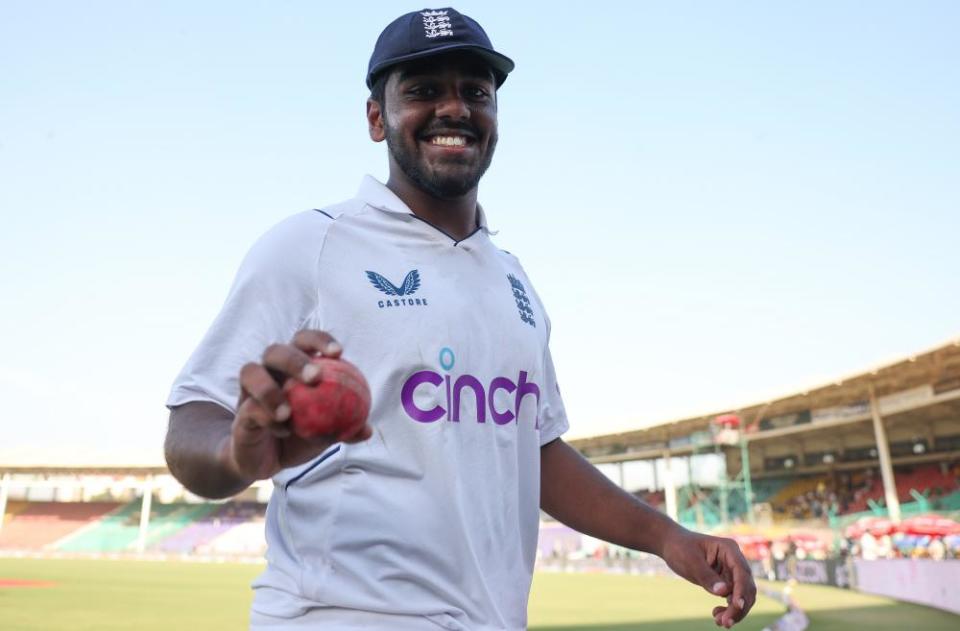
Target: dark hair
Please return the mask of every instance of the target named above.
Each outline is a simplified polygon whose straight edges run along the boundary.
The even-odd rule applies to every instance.
[[[382,110],[384,106],[385,88],[390,72],[388,71],[383,71],[374,78],[370,94],[370,99],[377,102],[381,107]]]

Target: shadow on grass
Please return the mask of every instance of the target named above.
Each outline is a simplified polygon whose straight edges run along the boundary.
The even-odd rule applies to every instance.
[[[810,620],[809,631],[902,631],[907,628],[919,631],[960,631],[960,616],[923,606],[899,604],[818,610],[808,613]],[[640,630],[673,631],[705,631],[718,629],[711,620],[703,618],[655,620],[601,624],[547,625],[529,626],[530,631],[617,631]],[[779,616],[765,613],[756,616],[751,615],[743,622],[733,627],[738,631],[758,631],[773,623]]]
[[[708,615],[703,617],[665,620],[657,620],[647,619],[640,621],[628,622],[557,625],[552,624],[544,625],[531,625],[528,631],[625,631],[637,629],[644,630],[669,631],[705,631],[719,629]],[[781,614],[764,613],[750,614],[747,619],[734,627],[738,631],[759,631],[774,622]]]

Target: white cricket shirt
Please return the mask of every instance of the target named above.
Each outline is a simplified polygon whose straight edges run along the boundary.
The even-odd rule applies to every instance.
[[[344,346],[344,358],[357,365],[371,384],[373,438],[360,444],[336,444],[312,462],[278,473],[267,514],[268,568],[255,582],[254,616],[294,624],[314,613],[347,610],[404,616],[427,629],[523,630],[538,533],[541,446],[560,436],[568,427],[548,347],[549,322],[541,302],[516,258],[494,247],[481,211],[478,231],[458,242],[416,216],[388,188],[367,176],[356,198],[328,209],[299,213],[278,224],[257,241],[243,262],[224,307],[175,382],[167,404],[172,407],[191,401],[212,401],[235,411],[241,365],[259,359],[268,344],[290,341],[296,331],[307,328],[329,331]],[[322,628],[354,629],[345,618],[342,625]]]

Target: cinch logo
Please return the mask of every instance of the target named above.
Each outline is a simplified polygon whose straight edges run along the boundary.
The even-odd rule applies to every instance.
[[[532,395],[536,407],[535,428],[539,429],[539,412],[540,390],[537,384],[527,380],[527,371],[520,371],[516,382],[506,377],[495,377],[485,386],[477,377],[467,374],[454,377],[448,372],[454,367],[455,359],[452,349],[442,348],[439,358],[441,367],[446,371],[443,375],[430,370],[419,371],[411,375],[402,386],[401,401],[404,410],[413,420],[423,423],[431,423],[445,417],[450,422],[459,422],[462,397],[465,391],[470,391],[476,408],[477,423],[485,423],[488,410],[491,419],[498,427],[518,420],[522,402],[526,396]],[[438,404],[428,410],[419,407],[414,398],[418,388],[439,388],[444,387],[446,407]],[[500,390],[512,396],[512,405],[506,409],[497,409],[496,396]]]
[[[418,270],[414,269],[408,273],[400,287],[395,286],[385,277],[378,273],[371,271],[366,271],[367,278],[375,288],[389,296],[400,296],[398,299],[377,301],[380,308],[402,306],[426,306],[428,301],[424,298],[406,298],[414,294],[419,288],[421,283]]]

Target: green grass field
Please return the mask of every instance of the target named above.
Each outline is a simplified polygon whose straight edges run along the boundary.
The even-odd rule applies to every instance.
[[[0,587],[0,629],[7,631],[69,630],[74,631],[150,631],[244,629],[251,596],[248,584],[261,568],[255,565],[118,561],[0,559],[0,582],[11,579],[48,582],[46,586]],[[624,631],[628,629],[655,629],[659,631],[688,631],[716,629],[708,613],[717,601],[695,587],[670,579],[609,575],[538,574],[535,578],[530,606],[530,628],[539,631]],[[812,618],[811,631],[892,630],[955,631],[960,628],[960,617],[930,609],[836,589],[799,586],[794,594]],[[782,607],[772,599],[761,598],[747,622],[737,628],[758,631],[782,613]]]

